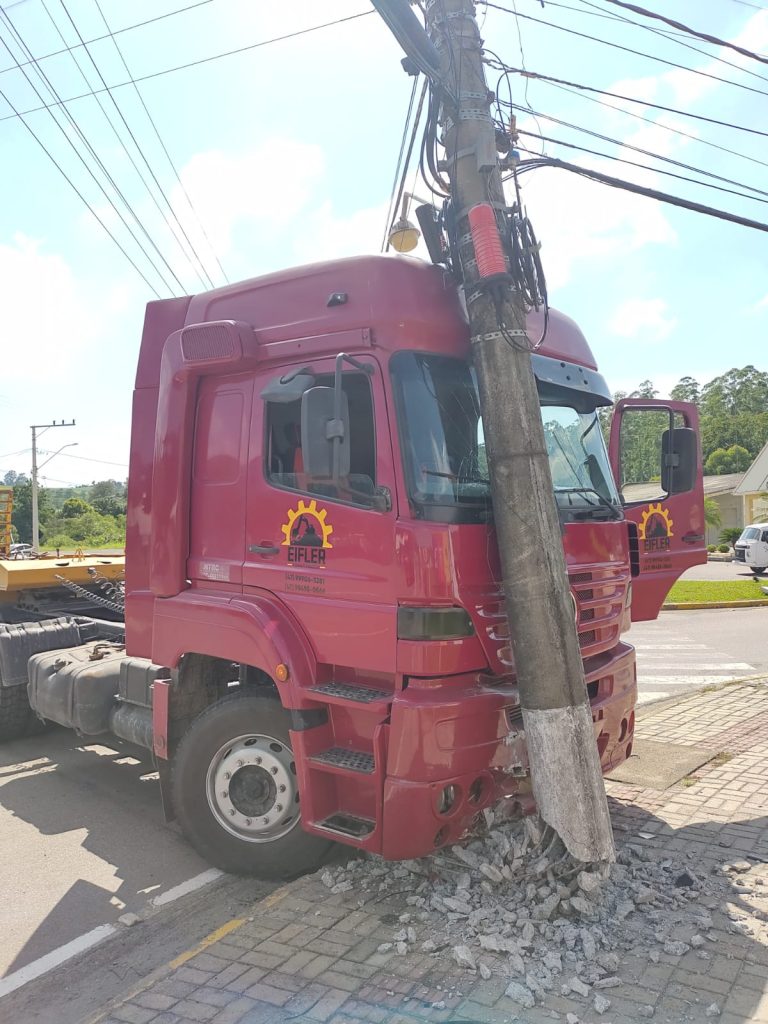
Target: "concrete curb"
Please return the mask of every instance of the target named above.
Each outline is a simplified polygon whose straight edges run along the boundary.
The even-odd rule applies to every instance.
[[[761,599],[726,601],[698,602],[682,602],[666,603],[662,606],[662,610],[688,610],[711,609],[756,607],[761,606],[768,605],[768,597]]]

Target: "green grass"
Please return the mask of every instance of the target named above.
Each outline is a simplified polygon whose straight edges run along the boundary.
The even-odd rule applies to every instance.
[[[666,599],[667,603],[688,603],[755,600],[763,600],[768,604],[768,595],[763,592],[759,583],[753,580],[717,581],[680,581],[675,583]],[[768,585],[764,580],[763,585]]]

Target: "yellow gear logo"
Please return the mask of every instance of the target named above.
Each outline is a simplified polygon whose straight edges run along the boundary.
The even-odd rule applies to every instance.
[[[654,538],[669,538],[673,536],[673,521],[670,517],[668,510],[663,508],[660,502],[654,505],[652,502],[643,512],[638,527],[639,540],[648,541]]]
[[[297,508],[288,510],[288,522],[281,527],[284,537],[283,546],[302,546],[329,549],[333,548],[329,538],[333,531],[333,527],[327,523],[327,510],[323,508],[318,508],[316,500],[312,499],[307,505],[302,499],[298,503]]]

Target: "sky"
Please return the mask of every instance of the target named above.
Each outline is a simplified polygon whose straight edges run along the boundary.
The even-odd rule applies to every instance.
[[[145,304],[158,295],[191,294],[224,283],[295,265],[380,250],[411,83],[399,64],[403,54],[367,1],[255,0],[0,0],[0,297],[0,473],[30,470],[30,425],[75,420],[75,426],[50,428],[40,440],[43,484],[62,486],[127,476],[131,395]],[[521,16],[477,5],[485,43],[510,66],[642,100],[640,105],[513,75],[499,93],[535,113],[519,113],[517,127],[558,141],[521,136],[520,145],[760,221],[768,221],[768,192],[759,196],[768,156],[762,136],[693,119],[693,113],[742,127],[764,128],[768,65],[681,34],[659,36],[664,26],[597,0],[499,0]],[[732,367],[752,363],[768,371],[767,234],[696,214],[548,168],[522,175],[524,201],[541,245],[551,304],[579,322],[612,389],[629,391],[649,377],[663,396],[682,375],[705,381]],[[768,55],[768,0],[648,0],[646,6],[729,41]],[[115,213],[94,179],[102,180],[97,156],[134,212]],[[752,185],[752,199],[662,175],[661,170],[701,179],[702,171],[737,182],[707,181],[742,193]],[[49,85],[65,103],[74,125],[55,108],[64,130],[42,105],[54,102]],[[646,165],[643,169],[564,147],[567,142]],[[697,173],[638,154],[630,145],[696,167]],[[342,17],[336,26],[276,42],[267,41]],[[600,133],[610,141],[599,140],[549,118]],[[681,114],[656,111],[648,101],[677,109]],[[31,52],[48,83],[27,64]],[[407,188],[424,190],[409,170]]]

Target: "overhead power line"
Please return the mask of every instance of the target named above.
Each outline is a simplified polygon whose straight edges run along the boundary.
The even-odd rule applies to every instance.
[[[759,195],[768,196],[768,191],[747,184],[743,182],[718,175],[699,167],[658,154],[646,149],[563,120],[539,111],[531,111],[521,105],[511,104],[512,109],[523,112],[533,113],[537,116],[562,126],[588,135],[598,139],[644,155],[651,158],[712,179]]]
[[[161,297],[155,286],[151,284],[139,266],[107,226],[84,195],[78,188],[38,135],[25,119],[25,114],[17,110],[4,92],[0,88],[0,96],[14,112],[14,116],[18,117],[22,123],[86,207],[136,271],[153,294],[159,299]]]
[[[122,34],[192,10],[209,4],[213,0],[198,0],[198,2],[183,7],[115,30],[114,35]],[[80,48],[80,44],[70,47],[68,46],[60,50],[52,51],[35,59],[39,62],[49,59]],[[109,38],[108,34],[87,39],[88,44],[96,43]],[[12,67],[0,69],[0,75],[15,71],[17,67]],[[22,62],[21,67],[31,65],[33,61]]]
[[[757,129],[712,118],[706,116],[659,104],[646,100],[628,96],[610,91],[534,72],[519,68],[504,66],[505,71],[519,74],[523,77],[569,87],[577,90],[599,94],[653,109],[686,117],[696,120],[768,138],[768,132]],[[490,66],[495,67],[492,62],[488,62]]]
[[[677,63],[664,58],[615,43],[587,33],[583,33],[573,29],[505,7],[490,0],[485,0],[488,7],[552,28],[589,41],[598,43],[621,51],[652,60],[658,63],[694,74],[764,96],[768,96],[768,92],[746,84],[726,79],[708,72]]]
[[[538,158],[522,162],[517,169],[518,173],[543,167],[550,167],[564,169],[589,179],[695,212],[764,232],[768,232],[768,223],[756,221],[702,204],[608,175],[555,158]],[[510,175],[504,180],[509,180]]]
[[[649,18],[660,21],[686,33],[707,42],[730,49],[744,56],[764,64],[768,64],[768,58],[758,54],[753,51],[705,32],[698,31],[683,23],[643,7],[621,0],[605,0],[603,1]]]
[[[568,94],[623,114],[665,131],[690,140],[700,145],[715,149],[744,160],[768,168],[768,162],[751,156],[710,141],[692,133],[686,132],[678,126],[669,125],[607,102],[596,97],[555,83],[547,83]]]
[[[99,0],[95,0],[96,6],[117,52],[139,100],[143,108],[189,207],[196,220],[205,241],[225,281],[229,284],[229,279],[214,248],[170,153],[164,141],[157,125],[148,108],[141,91],[134,80],[126,59],[116,37],[117,33],[112,31],[100,4]]]
[[[605,159],[611,160],[654,173],[663,175],[695,185],[708,188],[747,199],[768,204],[768,198],[763,198],[721,186],[655,167],[612,154],[599,151],[593,149],[518,128],[518,134],[552,144],[572,149]],[[534,151],[524,150],[528,152]]]
[[[547,6],[570,11],[586,17],[598,18],[602,20],[636,27],[691,51],[704,56],[710,61],[722,64],[759,79],[768,82],[768,77],[758,72],[749,69],[740,64],[728,60],[701,47],[693,45],[686,33],[666,30],[652,24],[645,24],[613,11],[606,11],[590,0],[577,0],[581,6],[577,7],[554,0],[546,0]]]
[[[125,206],[127,211],[175,280],[183,293],[184,287],[150,235],[145,226],[113,178],[98,154],[68,109],[45,72],[35,63],[31,52],[5,10],[0,5],[0,15],[8,26],[22,51],[32,57],[32,63],[36,72],[56,102],[51,106],[46,106],[49,115],[84,168],[100,190],[162,282],[164,287],[173,294],[173,289],[155,263],[89,164],[55,115],[54,109],[58,108],[63,114]],[[20,69],[23,76],[40,100],[44,102],[43,97],[26,69]],[[12,60],[18,60],[5,39],[0,40]]]
[[[119,104],[113,95],[89,47],[85,42],[64,0],[59,0],[61,6],[78,39],[83,45],[86,53],[113,106],[157,189],[172,219],[180,231],[202,271],[202,276],[187,252],[169,218],[158,201],[153,192],[131,157],[131,161],[181,251],[197,274],[204,288],[215,285],[213,281],[177,215],[163,187]],[[110,120],[109,122],[118,138],[120,138]],[[124,150],[128,153],[127,147],[120,140]],[[87,84],[89,80],[80,69]],[[100,99],[96,98],[100,107]],[[80,66],[73,54],[76,63]]]
[[[185,70],[231,56],[237,55],[256,49],[302,36],[318,31],[375,14],[372,9],[352,15],[265,40],[258,41],[238,48],[158,71],[135,77],[126,82],[118,83],[109,87],[112,91],[138,83],[155,79],[178,71]],[[0,117],[0,122],[12,118],[37,112],[55,105],[44,104]],[[68,103],[100,94],[108,90],[105,88],[100,88],[66,98],[63,102]]]

